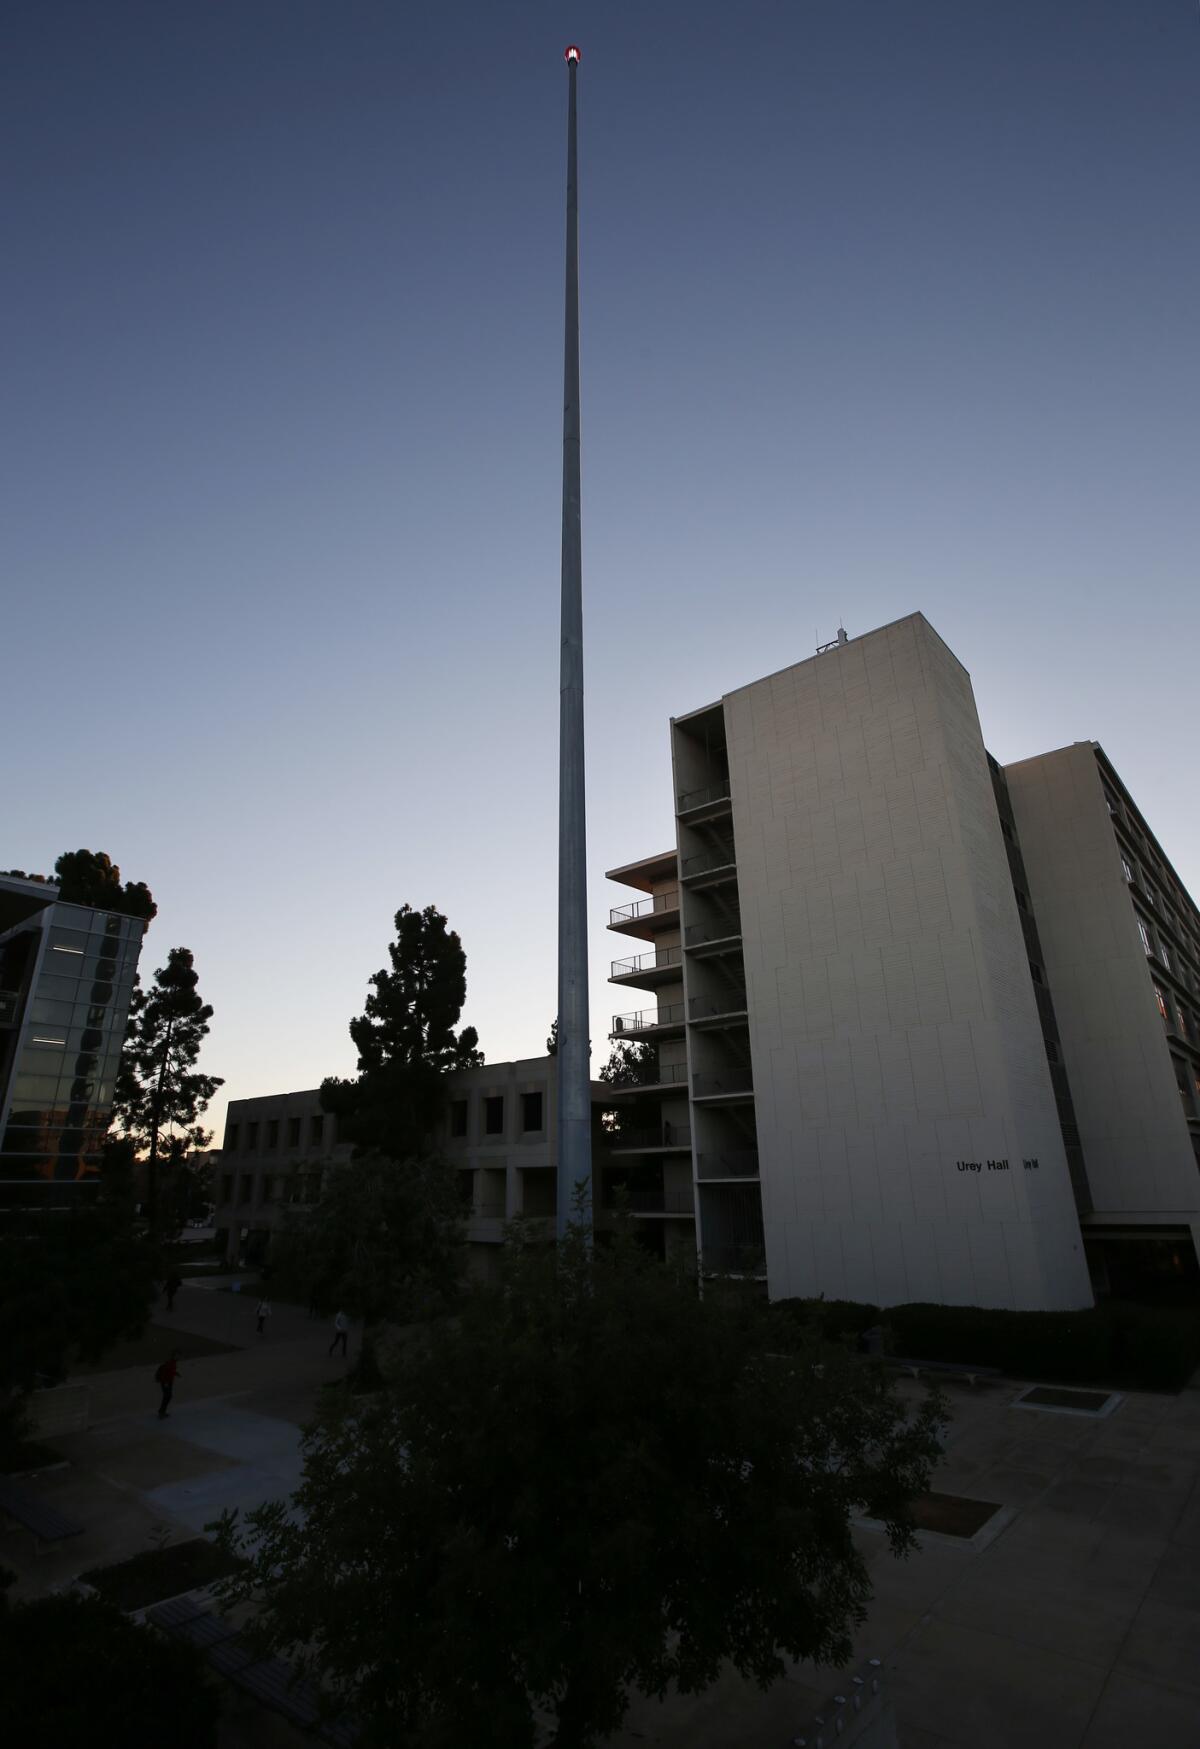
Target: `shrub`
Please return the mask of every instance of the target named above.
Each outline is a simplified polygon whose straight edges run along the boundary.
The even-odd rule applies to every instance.
[[[882,1309],[854,1302],[791,1300],[778,1302],[773,1311],[782,1318],[823,1325],[825,1335],[851,1340],[875,1322],[884,1325],[886,1353],[910,1358],[992,1366],[1009,1375],[1066,1384],[1088,1384],[1151,1390],[1180,1390],[1200,1363],[1200,1311],[1192,1307],[1164,1307],[1109,1301],[1092,1308],[1062,1312],[1021,1312],[990,1308],[913,1303]]]
[[[0,1691],[3,1695],[6,1738],[23,1749],[94,1749],[103,1744],[121,1745],[123,1749],[212,1749],[217,1740],[218,1696],[204,1674],[199,1654],[191,1646],[168,1641],[128,1620],[114,1607],[97,1599],[65,1595],[12,1604],[0,1616]]]

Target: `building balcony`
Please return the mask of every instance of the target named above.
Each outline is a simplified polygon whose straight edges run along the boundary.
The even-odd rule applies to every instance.
[[[613,1016],[610,1037],[631,1038],[635,1040],[658,1038],[679,1037],[683,1035],[685,1014],[684,1006],[682,1002],[666,1005],[660,1004],[658,1009]]]
[[[757,1149],[728,1149],[698,1155],[697,1164],[697,1178],[707,1181],[740,1180],[759,1178],[759,1157]]]
[[[686,1089],[688,1078],[688,1067],[686,1063],[666,1065],[650,1064],[645,1065],[646,1080],[608,1083],[609,1092],[613,1098],[661,1092],[682,1087]]]
[[[687,950],[697,957],[708,957],[740,950],[742,942],[740,919],[728,921],[715,921],[690,925],[685,929],[684,942]]]
[[[602,1206],[605,1212],[617,1211],[623,1204],[630,1214],[640,1217],[655,1217],[695,1220],[694,1198],[691,1192],[686,1190],[638,1189],[614,1189],[606,1190]]]
[[[761,1243],[748,1242],[743,1244],[721,1245],[703,1248],[700,1260],[702,1274],[749,1277],[756,1279],[766,1278],[765,1253]]]
[[[682,960],[682,947],[670,946],[627,959],[612,961],[609,981],[620,984],[628,984],[653,989],[669,982],[677,981]]]
[[[625,1126],[609,1133],[608,1148],[610,1155],[637,1153],[691,1153],[691,1130],[688,1124],[663,1122],[653,1127],[634,1128]]]
[[[730,779],[726,778],[710,785],[682,792],[677,797],[677,817],[688,824],[697,824],[705,821],[729,816],[731,812]]]
[[[689,1001],[689,1023],[695,1027],[716,1028],[729,1025],[745,1026],[748,1018],[746,991],[734,990],[714,997],[695,997]]]
[[[712,887],[736,880],[736,854],[733,846],[729,844],[714,846],[682,858],[680,873],[681,883],[692,889]]]
[[[754,1099],[751,1069],[733,1066],[719,1071],[698,1071],[693,1075],[692,1096],[695,1101],[741,1103]]]
[[[662,930],[679,926],[679,890],[675,889],[611,909],[608,928],[617,932],[649,939]]]

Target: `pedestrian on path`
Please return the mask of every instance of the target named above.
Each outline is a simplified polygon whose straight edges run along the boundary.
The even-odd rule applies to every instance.
[[[176,1273],[172,1273],[167,1279],[164,1285],[164,1289],[166,1308],[169,1311],[173,1310],[174,1297],[182,1285],[182,1280]]]
[[[179,1350],[172,1350],[168,1358],[160,1365],[155,1374],[155,1381],[161,1388],[161,1400],[157,1418],[163,1419],[167,1418],[169,1405],[172,1398],[175,1380],[180,1376],[177,1363]]]
[[[257,1335],[262,1336],[265,1332],[266,1320],[271,1316],[272,1308],[268,1299],[264,1298],[259,1301],[256,1309],[257,1327]]]
[[[339,1310],[336,1315],[334,1323],[334,1335],[328,1351],[329,1355],[333,1355],[336,1348],[340,1342],[343,1358],[347,1358],[348,1331],[349,1327],[344,1311]]]

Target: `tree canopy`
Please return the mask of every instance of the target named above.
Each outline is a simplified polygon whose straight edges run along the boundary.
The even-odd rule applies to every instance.
[[[0,1606],[0,1691],[4,1696],[4,1718],[9,1740],[25,1749],[93,1749],[105,1743],[126,1745],[131,1749],[162,1743],[177,1749],[213,1749],[216,1743],[220,1700],[194,1647],[159,1637],[99,1599],[63,1594]]]
[[[389,947],[390,966],[372,975],[364,1013],[350,1022],[350,1034],[359,1054],[356,1080],[326,1079],[321,1090],[323,1106],[338,1117],[339,1133],[364,1153],[375,1152],[394,1160],[423,1155],[432,1149],[446,1100],[445,1073],[484,1062],[474,1027],[455,1032],[466,994],[466,957],[457,933],[448,929],[446,918],[431,905],[419,912],[406,903],[395,915],[396,938]]]
[[[608,1059],[599,1072],[599,1079],[613,1086],[629,1086],[651,1084],[657,1077],[658,1055],[651,1044],[617,1040],[613,1045]]]
[[[267,1504],[241,1525],[227,1517],[220,1536],[250,1563],[225,1584],[226,1601],[256,1599],[266,1642],[300,1656],[365,1728],[365,1742],[431,1749],[486,1742],[493,1749],[531,1749],[539,1713],[553,1715],[559,1749],[582,1749],[618,1729],[631,1693],[700,1692],[726,1661],[764,1685],[783,1675],[786,1659],[844,1660],[871,1589],[851,1532],[851,1514],[865,1510],[884,1522],[895,1553],[913,1542],[907,1503],[927,1489],[938,1446],[938,1405],[931,1399],[910,1413],[879,1367],[803,1328],[778,1322],[762,1305],[699,1297],[625,1237],[593,1250],[576,1226],[557,1249],[512,1244],[497,1283],[467,1293],[456,1316],[432,1323],[403,1347],[390,1382],[372,1394],[330,1393],[306,1438],[304,1479],[294,1504]]]
[[[158,908],[149,889],[143,882],[121,882],[120,869],[105,853],[82,849],[64,853],[56,860],[54,881],[60,886],[59,898],[65,902],[91,906],[108,911],[153,920]],[[11,877],[45,883],[48,877],[37,873],[27,874],[24,870],[12,869],[4,872]]]
[[[155,970],[153,986],[147,991],[139,984],[135,987],[117,1081],[112,1117],[121,1134],[131,1139],[148,1160],[149,1206],[155,1210],[158,1160],[173,1139],[192,1149],[206,1148],[212,1136],[197,1121],[224,1079],[200,1072],[195,1066],[214,1011],[198,994],[198,979],[191,950],[180,947],[171,949],[166,965]]]

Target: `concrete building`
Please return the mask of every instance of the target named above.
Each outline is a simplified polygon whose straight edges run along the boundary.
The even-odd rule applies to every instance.
[[[1045,984],[1052,993],[1085,1173],[1080,1217],[1098,1291],[1126,1293],[1148,1278],[1196,1283],[1200,1250],[1200,913],[1100,745],[1084,742],[1007,766],[1004,772],[1027,877],[1028,903],[1040,937]]]
[[[54,883],[0,875],[0,1203],[6,1208],[51,1208],[96,1183],[134,981],[146,925],[143,919],[63,902]]]
[[[654,945],[611,966],[614,984],[655,994],[656,1006],[614,1016],[613,1035],[655,1047],[645,1086],[624,1101],[619,1133],[637,1170],[661,1172],[679,1245],[692,1233],[703,1271],[763,1282],[772,1297],[819,1294],[885,1303],[919,1300],[1029,1308],[1071,1308],[1092,1302],[1084,1236],[1138,1223],[1191,1239],[1198,1203],[1183,1077],[1195,1063],[1195,1012],[1172,1018],[1180,979],[1166,967],[1160,1005],[1147,975],[1126,882],[1103,902],[1122,911],[1129,968],[1141,977],[1139,1033],[1115,1026],[1110,1049],[1143,1077],[1142,1102],[1102,1147],[1118,1079],[1091,1046],[1087,1007],[1097,996],[1070,957],[1099,965],[1109,957],[1107,936],[1083,937],[1080,911],[1072,909],[1069,829],[1045,778],[1002,772],[986,753],[967,672],[919,613],[770,676],[671,722],[677,835],[674,849],[611,871],[610,878],[647,896],[611,911],[610,927]],[[1120,868],[1111,815],[1094,774],[1096,881]],[[1171,955],[1180,955],[1196,912],[1173,883]],[[1152,1066],[1141,1069],[1149,1018],[1156,1029]],[[1105,1147],[1124,1161],[1121,1194],[1106,1159]]]
[[[556,1078],[553,1058],[545,1056],[457,1071],[448,1076],[446,1125],[438,1144],[457,1176],[465,1214],[469,1270],[483,1278],[491,1274],[505,1222],[522,1214],[548,1239],[553,1237],[556,1212]],[[230,1101],[217,1184],[215,1221],[230,1260],[260,1261],[291,1207],[304,1207],[318,1199],[324,1171],[351,1158],[351,1145],[339,1139],[336,1118],[321,1111],[319,1089]],[[599,1157],[603,1158],[601,1111],[609,1101],[609,1088],[597,1081],[592,1086]]]

